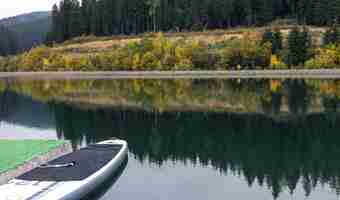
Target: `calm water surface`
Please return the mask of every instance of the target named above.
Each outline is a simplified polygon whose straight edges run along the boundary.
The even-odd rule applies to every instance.
[[[115,137],[128,140],[130,153],[128,161],[117,174],[112,177],[110,182],[98,189],[94,198],[103,200],[116,199],[143,199],[147,200],[170,199],[248,199],[257,200],[290,199],[326,200],[340,199],[340,116],[338,112],[340,103],[340,81],[336,80],[171,80],[73,80],[29,81],[8,79],[0,81],[0,139],[66,139],[71,141],[75,150],[88,144]]]

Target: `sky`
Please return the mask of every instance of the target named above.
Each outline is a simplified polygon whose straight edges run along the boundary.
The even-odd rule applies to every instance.
[[[0,13],[0,19],[21,14],[28,13],[36,11],[47,11],[52,9],[53,4],[57,3],[61,0],[1,0]]]

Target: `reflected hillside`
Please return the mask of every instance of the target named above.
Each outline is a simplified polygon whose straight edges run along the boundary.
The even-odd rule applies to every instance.
[[[21,95],[7,89],[0,92],[0,122],[4,121],[13,124],[19,124],[28,127],[32,127],[42,129],[50,128],[54,128],[55,121],[53,113],[49,109],[45,103],[35,100],[30,96]]]
[[[0,87],[26,96],[30,96],[39,101],[49,102],[53,101],[66,103],[75,106],[85,108],[94,108],[109,107],[113,108],[126,107],[160,112],[167,111],[208,111],[231,112],[254,113],[263,113],[271,115],[279,119],[307,113],[334,112],[338,110],[340,94],[340,81],[336,80],[327,80],[323,81],[315,80],[256,80],[252,79],[246,80],[174,80],[131,80],[93,80],[33,81],[12,80],[0,82]]]
[[[244,176],[250,187],[256,181],[263,186],[267,185],[271,189],[275,198],[279,196],[281,191],[288,189],[293,193],[298,182],[302,181],[307,197],[318,184],[327,184],[337,193],[340,188],[340,161],[337,157],[340,153],[340,136],[338,131],[340,127],[340,115],[336,113],[312,114],[286,122],[278,122],[261,114],[208,113],[204,112],[170,112],[156,113],[132,110],[117,110],[99,109],[95,111],[83,110],[62,104],[51,105],[55,111],[58,130],[60,135],[73,141],[74,147],[83,142],[95,142],[112,137],[118,137],[126,139],[129,143],[129,150],[142,162],[149,161],[161,166],[164,161],[171,160],[175,162],[189,162],[201,165],[211,165],[223,174],[232,174]]]

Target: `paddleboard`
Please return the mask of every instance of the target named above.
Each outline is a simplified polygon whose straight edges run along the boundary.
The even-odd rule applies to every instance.
[[[122,164],[126,160],[128,149],[126,141],[117,139],[115,140],[110,140],[91,145],[69,154],[60,157],[36,168],[8,182],[7,184],[0,186],[0,200],[78,200],[93,192],[93,190],[105,182]]]

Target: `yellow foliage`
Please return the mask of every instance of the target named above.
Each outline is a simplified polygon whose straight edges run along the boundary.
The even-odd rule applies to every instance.
[[[162,64],[163,68],[168,69],[169,69],[173,68],[176,64],[177,61],[175,56],[173,54],[169,53],[165,53],[165,54],[162,60]]]
[[[44,64],[49,64],[49,61],[48,61],[51,56],[53,56],[53,53],[51,49],[44,46],[42,46],[30,50],[29,52],[25,53],[21,56],[21,59],[19,65],[23,67],[21,68],[25,71],[39,71],[44,69]]]
[[[141,64],[142,64],[142,60],[140,54],[141,53],[137,53],[133,56],[132,67],[134,69],[138,69]]]
[[[18,66],[19,59],[20,61],[20,56],[12,56],[10,57],[0,57],[0,71],[4,72],[5,71],[16,71],[19,69],[17,69],[19,65]]]
[[[270,83],[270,91],[273,92],[277,92],[281,90],[281,81],[277,80],[271,80]]]
[[[340,65],[340,46],[338,45],[333,45],[335,44],[331,45],[330,45],[324,48],[320,48],[316,50],[316,53],[315,58],[308,60],[305,64],[306,67],[311,69],[330,68],[338,68]]]
[[[75,53],[69,54],[63,54],[56,50],[43,46],[34,48],[27,52],[10,59],[4,58],[0,58],[0,69],[3,71],[13,71],[17,70],[28,71],[41,71],[82,70],[86,71],[95,70],[176,70],[199,69],[211,70],[232,68],[235,69],[256,69],[260,68],[283,69],[287,69],[287,65],[280,58],[287,58],[280,52],[281,57],[271,54],[271,43],[261,43],[261,33],[245,32],[242,39],[237,38],[227,40],[209,45],[194,39],[187,39],[182,36],[170,39],[161,33],[151,34],[141,39],[131,41],[122,45],[111,46],[107,51],[89,55]],[[340,45],[332,45],[317,50],[315,57],[304,64],[309,68],[337,68],[340,64]],[[78,38],[79,41],[91,39],[92,38]]]
[[[175,69],[191,69],[193,66],[192,61],[191,63],[192,53],[192,49],[188,47],[184,46],[177,46],[175,49],[175,56],[176,60]]]
[[[152,52],[148,52],[144,54],[141,60],[141,65],[146,69],[160,69],[161,67],[161,63],[155,55]]]
[[[64,65],[66,69],[67,70],[76,71],[87,70],[91,70],[91,63],[90,63],[88,58],[83,56],[84,57],[71,57],[68,56],[64,57]]]
[[[286,64],[281,61],[278,56],[274,54],[275,55],[271,55],[271,60],[270,65],[271,69],[286,69],[288,68]]]
[[[235,39],[230,41],[226,41],[222,47],[220,47],[220,55],[222,56],[221,60],[224,65],[233,67],[242,66],[239,68],[255,68],[259,66],[263,67],[267,67],[270,63],[271,49],[271,44],[269,43],[262,44],[257,40],[253,40],[249,39],[245,40],[241,39]]]
[[[165,39],[162,33],[157,33],[155,38],[154,39],[153,38],[151,42],[152,46],[152,49],[151,50],[154,55],[158,57],[162,57],[164,50],[164,48],[169,41]]]

